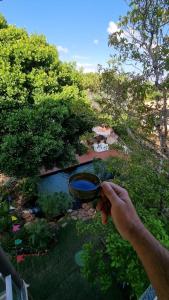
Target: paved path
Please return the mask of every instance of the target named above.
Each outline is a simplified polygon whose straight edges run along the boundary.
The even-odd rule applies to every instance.
[[[121,157],[125,155],[116,150],[107,150],[109,151],[100,152],[90,151],[85,154],[81,156],[78,156],[77,154],[77,159],[79,163],[80,164],[81,164],[85,163],[90,162],[95,158],[106,159],[110,157]],[[43,168],[41,169],[40,174],[40,175],[45,176],[43,175],[48,175],[56,172],[60,170],[62,170],[56,167],[53,168],[48,170],[46,170]],[[77,166],[78,164],[74,165]]]

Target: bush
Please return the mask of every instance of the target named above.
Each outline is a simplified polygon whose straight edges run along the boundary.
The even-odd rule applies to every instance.
[[[39,178],[37,177],[27,177],[29,178],[24,178],[21,180],[20,180],[18,188],[19,188],[19,192],[22,194],[23,198],[27,200],[27,201],[36,200],[38,193],[38,184]]]
[[[25,228],[26,232],[27,230],[28,237],[28,241],[29,245],[35,249],[40,250],[44,250],[49,247],[48,246],[49,243],[52,239],[52,234],[51,234],[49,226],[46,220],[42,219],[39,219],[34,222],[26,225]]]
[[[14,244],[14,240],[11,233],[5,233],[5,235],[4,233],[0,239],[0,244],[3,249],[6,253],[15,255],[16,254],[16,250]]]
[[[106,292],[112,285],[112,277],[110,264],[108,264],[109,261],[106,262],[106,259],[104,251],[97,243],[97,245],[93,245],[93,243],[87,243],[83,245],[83,256],[84,266],[82,269],[82,273],[86,279],[90,282],[95,284],[96,286],[100,286],[101,291]]]
[[[9,194],[5,187],[3,186],[1,187],[0,188],[0,233],[10,230],[11,226],[11,218],[9,214],[9,205],[8,198]]]
[[[54,241],[55,237],[55,233],[46,220],[42,219],[38,219],[31,223],[27,223],[24,227],[21,227],[19,231],[13,234],[11,230],[2,234],[2,236],[0,240],[0,244],[6,252],[12,256],[16,257],[16,254],[29,253],[34,253],[38,251],[43,251],[49,248],[52,241]],[[15,246],[15,241],[18,239],[22,240],[22,244],[18,246]]]
[[[73,198],[66,193],[62,192],[58,192],[58,193],[51,194],[47,194],[41,195],[40,196],[38,200],[39,205],[47,218],[51,219],[56,217],[60,215],[65,213],[66,211],[72,207],[73,199]]]

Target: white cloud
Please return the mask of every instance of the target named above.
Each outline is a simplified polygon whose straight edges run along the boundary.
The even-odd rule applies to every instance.
[[[96,39],[92,41],[94,42],[93,43],[96,45],[98,45],[99,41],[100,40]]]
[[[110,21],[108,26],[107,31],[109,34],[112,34],[119,31],[121,29],[119,29],[117,24],[115,22],[111,21]]]
[[[135,39],[137,43],[137,40],[140,40],[140,36],[139,32],[130,27],[129,27],[127,31],[127,29],[122,31],[120,35],[121,37],[125,37],[128,41],[129,42],[133,41],[132,40],[132,38],[136,38]],[[110,34],[114,34],[112,33],[120,32],[120,27],[119,29],[118,24],[112,21],[110,21],[108,26],[107,31]]]
[[[57,48],[59,53],[64,53],[64,54],[68,53],[69,49],[68,51],[68,48],[66,48],[60,45],[58,45]]]
[[[90,58],[86,56],[76,55],[74,55],[73,58],[73,59],[77,60],[76,59],[82,60],[86,60]]]
[[[84,73],[95,72],[97,72],[97,65],[89,63],[77,63],[77,69],[83,69]]]

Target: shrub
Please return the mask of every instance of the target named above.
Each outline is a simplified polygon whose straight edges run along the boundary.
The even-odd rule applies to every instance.
[[[30,177],[26,178],[21,179],[18,187],[19,189],[19,191],[22,195],[27,201],[36,200],[38,193],[38,184],[39,178],[37,177]]]
[[[51,239],[52,241],[52,237],[49,226],[46,220],[42,219],[39,219],[34,222],[26,225],[25,228],[28,234],[28,239],[29,245],[35,249],[40,250],[44,250],[47,248],[50,241]]]
[[[3,234],[0,240],[0,244],[3,249],[6,253],[15,255],[16,253],[16,251],[14,243],[14,239],[12,235],[12,233],[6,233],[4,234]]]
[[[82,269],[82,273],[86,279],[90,282],[95,284],[97,286],[99,285],[101,290],[104,292],[108,290],[111,287],[112,283],[112,279],[111,268],[107,260],[107,264],[106,262],[104,250],[97,244],[98,245],[93,245],[93,243],[85,243],[83,247],[83,257],[84,265]]]
[[[1,187],[0,190],[0,232],[3,232],[9,230],[11,226],[11,218],[9,214],[9,203],[7,197],[8,199],[9,194],[5,188],[3,187]]]
[[[73,198],[66,193],[62,192],[58,192],[53,194],[48,194],[40,195],[38,202],[40,206],[46,217],[50,219],[60,215],[64,213],[70,208],[72,207],[73,199]]]

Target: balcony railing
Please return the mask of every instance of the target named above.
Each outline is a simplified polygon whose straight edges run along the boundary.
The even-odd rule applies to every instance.
[[[28,296],[27,287],[28,287],[24,281],[19,276],[19,275],[14,268],[5,254],[1,247],[0,248],[0,300],[28,300]]]

